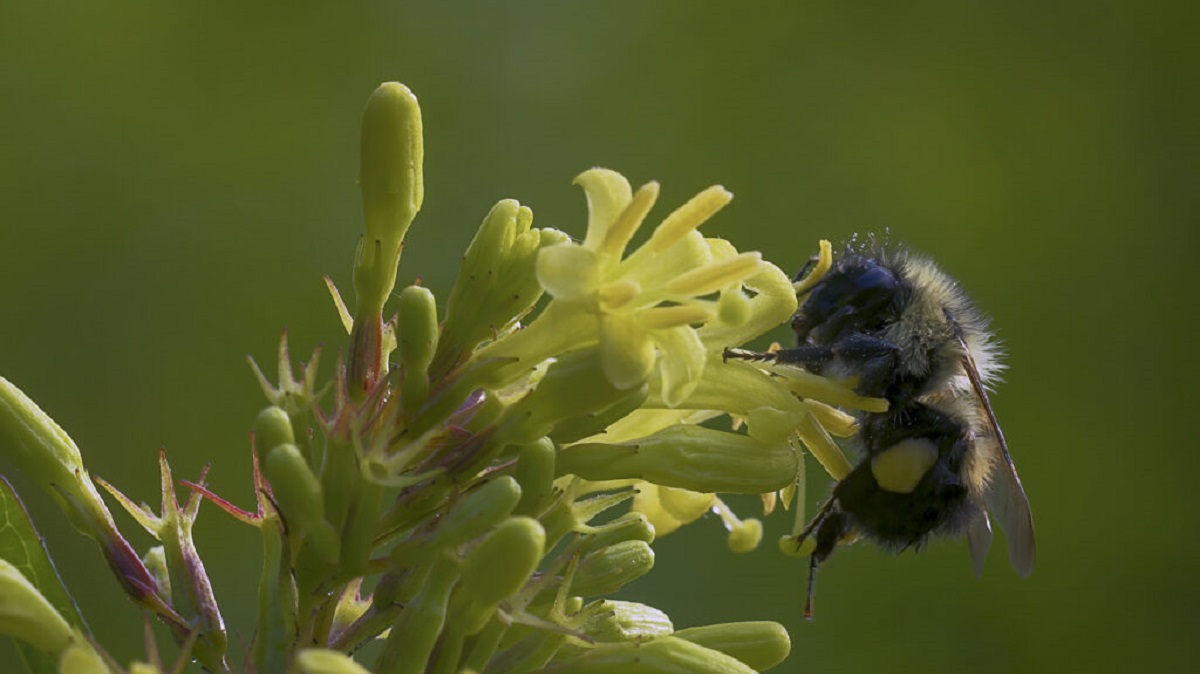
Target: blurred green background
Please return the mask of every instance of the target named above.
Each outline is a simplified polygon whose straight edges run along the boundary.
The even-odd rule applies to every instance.
[[[426,132],[426,199],[400,269],[401,284],[418,277],[444,299],[473,230],[495,200],[512,196],[533,207],[536,224],[583,234],[586,204],[570,179],[594,164],[622,170],[635,185],[656,178],[664,186],[655,220],[708,184],[723,183],[737,199],[704,229],[795,270],[823,239],[881,230],[939,259],[991,315],[1012,357],[1007,379],[993,399],[1033,505],[1040,553],[1033,578],[1017,579],[998,540],[981,581],[974,578],[963,542],[937,542],[921,553],[890,557],[865,544],[838,553],[820,574],[815,623],[801,620],[806,565],[776,553],[772,540],[790,526],[783,514],[768,519],[768,543],[745,557],[730,554],[714,519],[657,543],[658,567],[628,594],[667,610],[678,627],[729,620],[774,619],[789,626],[794,655],[779,671],[1193,671],[1200,666],[1200,542],[1196,522],[1196,221],[1197,56],[1190,4],[916,2],[912,3],[428,3],[331,3],[320,9],[237,3],[2,3],[0,16],[0,371],[38,401],[81,445],[92,470],[139,499],[156,500],[155,451],[165,445],[179,477],[192,477],[208,461],[215,491],[251,504],[247,429],[263,400],[243,360],[247,352],[271,368],[279,331],[286,326],[298,356],[323,343],[331,356],[345,341],[320,279],[327,272],[346,289],[359,220],[356,177],[360,112],[379,81],[402,80],[422,99]],[[121,595],[94,547],[69,529],[47,499],[25,487],[24,494],[101,641],[125,663],[142,653],[140,615]],[[206,505],[196,534],[232,631],[249,634],[258,537]],[[141,550],[151,543],[120,513],[117,519]],[[827,488],[814,468],[810,495],[815,501]]]

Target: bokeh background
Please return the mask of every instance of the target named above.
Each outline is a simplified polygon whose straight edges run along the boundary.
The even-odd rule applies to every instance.
[[[999,538],[981,580],[973,577],[964,543],[942,542],[893,558],[865,545],[839,552],[820,574],[815,623],[802,621],[805,563],[779,555],[771,541],[790,526],[783,514],[768,519],[767,544],[743,557],[727,551],[718,522],[703,521],[658,543],[658,567],[628,594],[669,611],[678,627],[729,620],[774,619],[789,626],[794,656],[777,671],[1195,671],[1200,665],[1200,538],[1197,534],[1196,303],[1197,52],[1190,6],[1115,2],[683,3],[327,3],[323,8],[239,3],[2,3],[0,28],[0,371],[38,401],[76,438],[93,470],[139,499],[156,500],[155,450],[165,445],[180,478],[212,461],[211,485],[237,502],[251,503],[247,428],[263,401],[243,357],[270,364],[284,326],[300,356],[322,343],[331,355],[345,344],[320,278],[326,272],[346,288],[359,219],[356,179],[360,109],[380,80],[403,80],[421,97],[426,129],[426,200],[401,266],[401,284],[418,277],[444,299],[465,245],[491,204],[509,196],[533,207],[536,224],[583,234],[586,206],[572,176],[597,164],[664,185],[657,218],[708,184],[723,183],[736,201],[704,228],[793,270],[825,239],[882,231],[938,258],[992,315],[1012,357],[1007,380],[993,399],[1033,504],[1040,550],[1035,575],[1022,582],[1008,567]],[[120,594],[92,545],[70,530],[43,494],[24,493],[100,641],[126,662],[142,653],[140,614]],[[248,635],[258,558],[258,536],[206,505],[196,533],[232,630]],[[140,549],[151,543],[120,513],[117,519]],[[811,469],[813,501],[827,484]]]

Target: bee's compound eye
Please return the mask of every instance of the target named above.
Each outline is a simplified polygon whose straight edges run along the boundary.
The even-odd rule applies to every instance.
[[[872,459],[871,470],[877,482],[882,489],[896,493],[911,493],[923,477],[936,462],[938,457],[938,450],[933,442],[925,438],[908,438],[893,445]]]

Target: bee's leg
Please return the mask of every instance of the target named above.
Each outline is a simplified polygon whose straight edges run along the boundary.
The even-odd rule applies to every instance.
[[[831,350],[834,357],[850,366],[852,370],[860,373],[857,390],[860,394],[879,397],[884,394],[896,368],[900,349],[896,344],[886,340],[860,333],[854,333],[844,337],[833,344]]]

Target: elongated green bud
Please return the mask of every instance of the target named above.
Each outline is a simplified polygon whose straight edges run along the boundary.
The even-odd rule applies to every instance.
[[[368,670],[343,653],[326,649],[303,649],[296,655],[296,664],[301,674],[371,674]]]
[[[724,653],[759,671],[765,671],[783,662],[790,653],[791,644],[789,635],[781,624],[768,621],[755,621],[719,624],[690,628],[674,632],[675,637]]]
[[[671,636],[664,636],[644,641],[637,641],[615,644],[604,644],[585,651],[577,658],[539,670],[537,674],[610,674],[616,672],[624,674],[662,674],[686,672],[690,674],[756,674],[752,668],[734,658],[717,651]]]
[[[60,505],[78,530],[102,542],[104,529],[115,529],[110,514],[89,477],[78,448],[68,434],[19,389],[4,378],[0,376],[0,450],[10,457],[18,469],[50,494]]]
[[[490,534],[470,554],[462,569],[461,597],[464,604],[461,614],[461,630],[463,634],[477,634],[496,613],[497,604],[521,590],[536,569],[546,546],[546,532],[536,518],[512,517]]]
[[[670,427],[645,438],[620,444],[584,443],[567,447],[559,453],[557,467],[559,474],[574,474],[587,480],[643,479],[659,485],[706,493],[720,492],[753,494],[766,493],[780,489],[793,482],[798,466],[798,459],[793,449],[786,443],[766,444],[747,436],[690,425]]]
[[[458,564],[449,558],[434,564],[427,580],[413,598],[406,605],[394,624],[374,670],[378,674],[418,674],[425,671],[435,645],[445,623],[450,593],[459,576]]]
[[[514,594],[524,586],[540,561],[544,551],[545,532],[539,521],[525,517],[513,517],[503,523],[472,551],[465,561],[462,578],[462,590],[464,595],[480,605],[491,606]]]
[[[99,544],[114,574],[128,595],[139,604],[171,620],[178,617],[159,595],[156,582],[127,541],[119,533],[109,511],[103,502],[82,462],[79,450],[68,434],[19,389],[0,376],[0,450],[10,457],[18,469],[46,491],[57,502],[76,529]]]
[[[280,407],[272,405],[265,408],[256,416],[253,426],[255,445],[263,450],[267,450],[283,444],[295,444],[294,432],[290,417],[286,411]]]
[[[520,501],[514,511],[516,514],[535,517],[541,514],[549,504],[553,494],[553,482],[555,478],[555,461],[557,450],[550,438],[542,438],[534,442],[523,445],[519,448],[516,470],[516,479],[521,484],[522,492]]]
[[[584,557],[578,565],[571,588],[571,594],[583,596],[592,596],[615,592],[628,583],[647,573],[653,568],[655,556],[650,544],[639,540],[629,540],[609,546]]]
[[[24,640],[35,647],[52,655],[57,655],[70,644],[73,634],[72,628],[50,603],[21,573],[16,567],[0,557],[0,633]]]
[[[432,536],[425,539],[402,543],[393,550],[391,557],[393,564],[406,566],[423,564],[428,559],[442,550],[457,547],[485,534],[509,517],[522,496],[522,489],[515,479],[509,476],[500,476],[486,482],[460,499],[443,519]]]
[[[357,298],[348,365],[348,377],[358,396],[374,387],[384,368],[382,309],[396,282],[397,267],[404,237],[423,202],[423,136],[420,109],[415,96],[402,84],[393,82],[381,84],[369,98],[363,119],[360,174],[366,234],[360,239],[354,266],[354,284]]]
[[[339,545],[336,533],[324,517],[324,506],[320,484],[297,447],[290,444],[283,444],[272,449],[267,455],[265,471],[272,488],[272,492],[288,524],[307,533],[315,549],[325,562],[334,563],[338,559]]]
[[[399,342],[400,360],[404,374],[402,393],[402,401],[405,409],[416,410],[427,398],[429,383],[428,370],[436,349],[439,330],[435,297],[429,289],[415,285],[406,287],[400,294],[398,312],[397,337]]]

